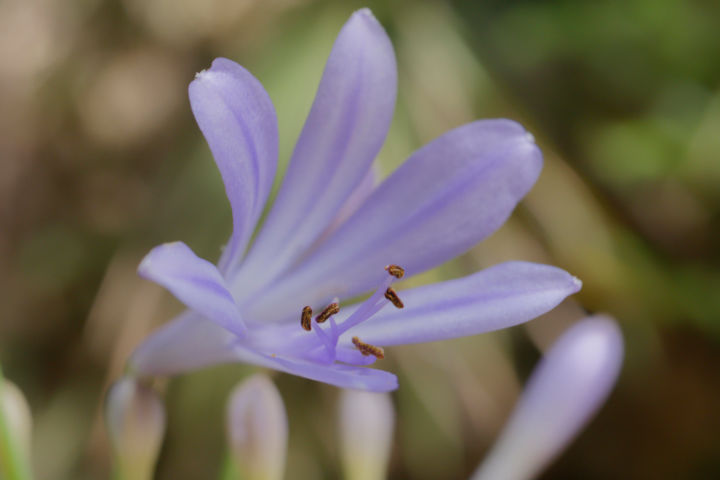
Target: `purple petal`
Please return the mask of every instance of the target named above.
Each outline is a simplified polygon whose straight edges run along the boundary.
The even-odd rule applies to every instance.
[[[273,286],[273,298],[283,298],[291,309],[304,304],[318,304],[334,296],[345,298],[365,292],[379,284],[385,274],[383,267],[388,264],[400,264],[409,275],[417,274],[463,253],[501,226],[519,201],[530,189],[538,177],[542,164],[541,154],[530,135],[517,123],[507,120],[486,120],[472,123],[449,132],[417,151],[392,175],[376,189],[363,206],[295,270]],[[267,312],[268,305],[256,305],[252,310],[257,316]],[[288,314],[277,305],[273,304],[276,314]]]
[[[564,333],[542,360],[531,377],[524,393],[500,437],[483,464],[472,478],[476,480],[488,480],[502,478],[524,479],[533,478],[543,470],[568,444],[579,432],[604,402],[616,382],[621,366],[623,354],[623,342],[621,333],[616,323],[608,317],[596,316],[583,320]]]
[[[237,335],[243,335],[246,329],[237,306],[226,286],[223,277],[213,264],[196,256],[188,246],[181,242],[172,242],[155,247],[143,260],[138,268],[138,273],[143,277],[162,285],[189,308]]]
[[[377,184],[377,173],[373,167],[371,167],[361,182],[355,189],[347,199],[334,218],[318,240],[318,243],[322,242],[327,238],[358,210],[360,206],[364,203],[374,190]]]
[[[143,376],[168,376],[199,369],[211,365],[234,362],[236,358],[233,347],[237,337],[225,329],[191,311],[187,311],[149,335],[134,352],[129,361],[129,370]]]
[[[396,95],[396,63],[391,43],[382,27],[366,8],[354,13],[341,30],[328,59],[313,105],[295,148],[284,181],[272,210],[247,259],[243,275],[233,290],[238,294],[250,294],[252,288],[257,288],[282,272],[309,248],[328,226],[351,193],[362,181],[384,141],[392,118]]]
[[[209,145],[221,174],[232,209],[233,221],[233,234],[220,262],[220,267],[223,272],[231,271],[241,259],[249,238],[261,213],[272,184],[277,162],[278,137],[275,110],[269,97],[257,79],[241,66],[225,58],[217,58],[209,69],[198,73],[188,88],[191,106],[197,122]]]
[[[283,358],[279,356],[274,357],[262,354],[246,348],[237,347],[235,351],[237,360],[285,372],[294,375],[318,381],[344,388],[382,392],[394,390],[398,387],[397,377],[389,372],[370,368],[356,367],[340,364],[321,365],[314,363]]]
[[[186,312],[151,334],[134,352],[129,362],[130,371],[143,376],[168,376],[198,369],[217,364],[240,362],[248,363],[276,370],[341,387],[381,392],[397,389],[397,378],[391,373],[379,370],[338,364],[324,365],[263,354],[238,344],[237,337],[226,330],[192,312]]]
[[[341,339],[341,344],[350,345],[351,336],[358,336],[362,341],[375,345],[385,346],[425,342],[455,338],[483,333],[513,326],[530,320],[551,310],[567,297],[580,289],[581,281],[557,267],[525,262],[507,262],[486,269],[467,277],[400,291],[399,294],[406,307],[400,310],[388,306],[368,320],[347,332]],[[349,315],[352,309],[346,309],[345,314]]]

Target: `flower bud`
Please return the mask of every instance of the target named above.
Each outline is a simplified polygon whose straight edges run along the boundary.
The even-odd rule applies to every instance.
[[[392,447],[392,440],[394,428],[395,414],[392,402],[389,394],[354,390],[343,390],[340,399],[339,417],[342,462],[345,478],[349,480],[381,480],[386,478],[389,459]]]
[[[20,389],[12,383],[6,380],[0,374],[0,436],[0,476],[4,474],[10,478],[30,478],[30,445],[32,425],[32,418],[30,409]]]
[[[282,479],[285,467],[287,449],[288,427],[286,412],[281,396],[271,380],[266,375],[256,374],[238,385],[230,395],[227,408],[228,436],[233,464],[245,480],[277,480]]]
[[[596,316],[582,320],[567,330],[554,344],[535,369],[520,400],[499,438],[482,465],[477,470],[471,480],[493,480],[497,479],[518,480],[534,478],[568,445],[605,401],[616,381],[620,370],[623,354],[623,342],[621,333],[615,321],[606,316]]]
[[[166,425],[165,409],[159,395],[149,386],[133,378],[123,378],[114,384],[108,392],[106,407],[106,421],[114,452],[117,476],[121,479],[143,480],[152,478],[158,455],[161,447]]]

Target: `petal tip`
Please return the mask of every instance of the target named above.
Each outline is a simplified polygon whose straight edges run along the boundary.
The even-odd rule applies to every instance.
[[[575,293],[581,290],[583,283],[578,277],[574,276],[571,275],[571,279],[570,279],[573,292],[574,293]]]
[[[364,7],[355,11],[351,16],[351,18],[354,18],[361,17],[369,19],[375,22],[377,22],[377,20],[370,9],[368,7]]]
[[[151,251],[147,253],[138,266],[137,271],[140,276],[147,278],[148,273],[152,270],[153,263],[154,263],[153,259],[160,251],[170,249],[175,249],[184,244],[179,241],[174,241],[161,244],[154,247]]]
[[[358,10],[353,13],[348,21],[348,25],[357,22],[362,22],[362,24],[369,28],[382,30],[384,33],[384,29],[381,24],[374,15],[370,9],[366,7]]]

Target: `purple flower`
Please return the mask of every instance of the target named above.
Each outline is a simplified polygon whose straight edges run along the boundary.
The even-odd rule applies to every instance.
[[[381,347],[474,335],[522,323],[550,310],[581,287],[578,279],[555,267],[522,262],[508,262],[459,279],[397,292],[390,287],[403,270],[385,267],[398,264],[411,276],[458,256],[500,227],[537,179],[542,165],[542,156],[533,139],[519,124],[508,120],[477,121],[452,130],[414,153],[398,170],[376,188],[371,166],[386,137],[396,99],[396,66],[392,46],[384,30],[367,9],[354,13],[338,36],[327,63],[309,116],[298,140],[277,198],[250,249],[248,244],[268,197],[276,168],[278,136],[274,108],[262,85],[244,68],[226,59],[215,59],[210,69],[199,73],[188,89],[192,110],[219,167],[233,212],[233,233],[217,266],[197,257],[184,243],[162,244],[151,251],[139,266],[139,274],[164,286],[189,308],[186,312],[150,336],[131,357],[130,370],[140,375],[167,375],[224,362],[246,362],[343,387],[381,391],[397,388],[394,374],[365,367],[384,355]],[[362,303],[349,306],[344,302],[371,291],[375,292]]]

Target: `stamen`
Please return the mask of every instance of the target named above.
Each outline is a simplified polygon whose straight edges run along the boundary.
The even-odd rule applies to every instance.
[[[336,353],[336,340],[329,337],[323,330],[317,323],[314,331],[316,335],[324,346],[327,354],[327,359],[328,363],[332,363],[335,359]]]
[[[307,331],[311,331],[312,308],[309,306],[305,306],[302,311],[301,316],[301,325],[303,329]]]
[[[314,320],[319,324],[324,322],[333,315],[337,314],[340,309],[338,303],[334,302],[326,307]]]
[[[379,359],[384,359],[384,350],[380,347],[379,347],[362,342],[358,337],[353,337],[352,342],[362,355],[367,356],[372,355]]]
[[[403,278],[405,272],[403,268],[397,265],[392,264],[385,266],[385,270],[391,275],[399,279]]]
[[[392,283],[394,277],[388,275],[383,281],[379,288],[354,311],[342,324],[338,325],[339,334],[343,334],[351,328],[360,323],[366,320],[376,313],[388,303],[382,300],[382,296],[384,292]]]
[[[384,294],[385,298],[391,302],[396,308],[400,309],[404,308],[404,305],[397,293],[392,287],[388,287]]]

